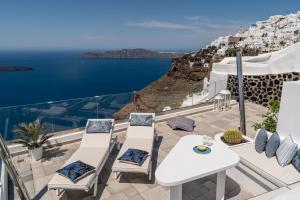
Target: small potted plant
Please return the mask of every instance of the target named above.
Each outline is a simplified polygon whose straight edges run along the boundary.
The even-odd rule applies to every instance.
[[[229,129],[225,131],[222,137],[223,142],[224,142],[229,145],[233,145],[240,144],[242,142],[243,138],[242,134],[239,130],[233,129]]]
[[[41,123],[40,119],[38,119],[30,123],[22,123],[17,126],[13,131],[14,133],[18,134],[19,138],[14,142],[16,143],[24,145],[23,146],[28,148],[31,158],[36,161],[40,160],[42,157],[43,150],[43,146],[42,145],[46,143],[49,138],[53,136],[45,133],[45,126]]]
[[[260,123],[255,123],[253,126],[256,131],[259,129],[264,128],[268,131],[273,133],[276,131],[277,127],[278,117],[280,106],[280,101],[276,100],[273,100],[268,107],[267,113],[262,116],[263,117],[263,121]]]

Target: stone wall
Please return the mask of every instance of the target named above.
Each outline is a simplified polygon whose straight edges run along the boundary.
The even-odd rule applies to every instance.
[[[274,74],[262,75],[246,75],[243,80],[244,86],[244,94],[245,98],[253,102],[266,106],[268,105],[270,101],[275,100],[280,100],[282,89],[282,85],[284,81],[295,81],[300,80],[300,72],[293,72],[291,73]],[[237,75],[228,75],[227,89],[231,91],[233,98],[238,97],[237,80]]]

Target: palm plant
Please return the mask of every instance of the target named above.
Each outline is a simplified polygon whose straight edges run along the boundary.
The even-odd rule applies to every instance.
[[[21,144],[25,147],[26,147],[30,150],[32,150],[40,147],[53,135],[45,134],[45,126],[42,124],[40,119],[36,119],[36,120],[30,123],[22,123],[17,126],[13,131],[14,133],[18,134],[19,138],[20,139],[16,140],[16,143]]]

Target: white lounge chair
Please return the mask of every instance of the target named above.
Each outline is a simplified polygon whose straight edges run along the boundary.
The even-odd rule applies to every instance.
[[[128,126],[126,137],[126,139],[117,157],[118,158],[124,154],[127,150],[127,149],[132,148],[142,150],[149,152],[149,156],[146,158],[141,166],[125,163],[118,160],[115,161],[113,165],[112,170],[114,173],[116,180],[118,176],[118,173],[122,172],[141,173],[146,174],[149,176],[149,180],[151,180],[152,174],[152,156],[153,146],[155,138],[157,138],[155,132],[155,126],[154,122],[155,118],[155,114],[153,113],[131,113],[130,116],[130,120],[132,115],[152,115],[153,119],[152,126],[130,126],[130,123]]]
[[[100,173],[116,142],[116,139],[112,137],[112,135],[114,124],[114,119],[88,119],[87,126],[90,121],[101,121],[110,120],[112,123],[112,127],[109,133],[90,133],[84,132],[80,146],[77,150],[64,165],[65,166],[69,164],[79,160],[96,168],[96,172],[88,175],[84,177],[75,183],[74,183],[68,179],[57,173],[53,177],[48,184],[48,189],[57,190],[57,195],[61,194],[63,190],[83,190],[87,192],[94,186],[94,190],[93,194],[94,198],[97,194],[98,177]]]

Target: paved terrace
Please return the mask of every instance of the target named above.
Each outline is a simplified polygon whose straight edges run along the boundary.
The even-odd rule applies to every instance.
[[[92,190],[88,193],[77,191],[69,191],[65,192],[58,198],[54,191],[47,191],[47,183],[51,178],[57,169],[59,169],[79,146],[80,142],[76,142],[50,148],[45,151],[42,161],[30,164],[28,154],[19,155],[14,157],[15,162],[31,195],[39,198],[36,199],[93,199],[92,194]],[[124,174],[115,180],[111,172],[111,167],[118,153],[116,148],[112,155],[108,160],[99,177],[99,190],[96,199],[115,200],[165,200],[169,199],[169,190],[157,184],[155,181],[149,182],[146,175],[130,174]],[[208,135],[213,136],[229,128],[237,128],[239,125],[239,114],[238,105],[234,104],[229,110],[221,112],[207,111],[190,115],[189,117],[196,120],[196,126],[194,134]],[[270,188],[262,187],[256,183],[259,178],[248,178],[249,174],[241,167],[227,170],[226,191],[226,199],[247,199],[270,190]],[[180,131],[174,131],[169,128],[164,121],[156,123],[156,130],[159,137],[159,141],[155,143],[153,170],[154,171],[168,153],[181,137],[191,133]],[[215,199],[216,181],[216,175],[200,179],[183,185],[183,200],[211,200]],[[261,115],[265,112],[265,108],[255,104],[247,102],[246,107],[247,135],[253,137],[255,132],[251,126],[256,122],[261,121]],[[119,142],[124,141],[125,137],[125,131],[117,133]],[[17,194],[14,198],[17,199]]]

